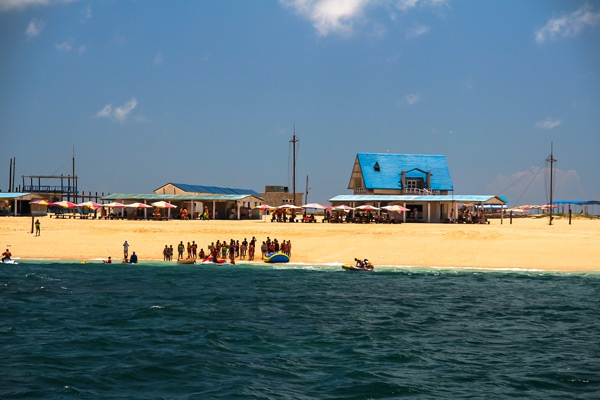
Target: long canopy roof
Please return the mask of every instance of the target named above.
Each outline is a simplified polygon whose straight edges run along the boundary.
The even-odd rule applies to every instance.
[[[169,194],[158,194],[150,193],[152,194],[129,193],[112,193],[101,198],[104,200],[144,200],[159,201],[161,200],[168,201],[239,201],[254,196],[251,194],[217,194],[219,195],[211,194],[181,194],[177,195]]]
[[[505,197],[492,195],[338,195],[328,200],[332,203],[341,202],[453,202],[475,204],[505,204],[509,202]]]

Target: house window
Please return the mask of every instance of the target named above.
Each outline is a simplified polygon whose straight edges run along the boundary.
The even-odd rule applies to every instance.
[[[412,179],[408,178],[410,179],[406,179],[406,189],[418,189],[423,188],[423,183],[422,179]]]

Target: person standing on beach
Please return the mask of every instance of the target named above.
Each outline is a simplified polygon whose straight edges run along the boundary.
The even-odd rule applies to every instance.
[[[128,257],[128,255],[129,245],[127,241],[126,240],[123,244],[124,252],[124,259],[127,259]]]
[[[41,225],[39,220],[38,218],[35,222],[35,236],[40,236],[40,227]]]
[[[185,248],[185,246],[181,240],[180,243],[178,246],[178,260],[183,259],[183,255]]]
[[[163,261],[168,261],[168,256],[169,252],[168,245],[165,245],[164,249],[163,250]]]

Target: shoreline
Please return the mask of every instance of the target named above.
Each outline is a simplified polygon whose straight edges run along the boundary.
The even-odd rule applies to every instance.
[[[320,266],[353,263],[354,258],[369,258],[377,268],[390,268],[466,269],[502,271],[516,270],[583,273],[600,272],[600,220],[576,219],[570,226],[567,220],[557,219],[549,227],[547,218],[516,218],[511,225],[508,220],[492,220],[490,225],[440,224],[413,223],[391,224],[272,223],[264,220],[224,221],[183,221],[63,220],[40,216],[41,234],[38,238],[31,231],[31,217],[2,217],[0,221],[0,246],[9,246],[14,257],[23,260],[49,260],[78,262],[105,258],[112,254],[113,264],[120,264],[125,240],[130,243],[130,254],[135,250],[141,261],[162,263],[162,250],[165,244],[176,246],[181,241],[185,243],[195,241],[200,249],[217,240],[249,240],[255,235],[258,246],[268,237],[292,241],[292,254],[290,266],[300,264]],[[262,265],[259,248],[253,264]],[[244,262],[236,258],[236,263]]]
[[[600,269],[580,270],[575,271],[571,270],[557,269],[556,270],[512,267],[484,267],[462,266],[434,266],[394,265],[377,265],[374,271],[407,271],[415,273],[429,273],[433,272],[450,273],[515,273],[538,274],[584,275],[600,275]],[[238,261],[234,264],[214,265],[203,265],[199,263],[193,264],[179,264],[175,261],[166,261],[155,259],[150,260],[143,260],[135,264],[116,262],[111,263],[111,265],[120,266],[129,266],[136,265],[142,267],[146,266],[151,267],[166,267],[181,266],[185,268],[215,268],[231,266],[235,267],[240,266],[261,267],[273,269],[308,269],[331,270],[339,270],[343,272],[341,263],[303,263],[299,262],[279,263],[272,264],[259,261],[250,261],[244,260]],[[82,260],[52,258],[42,259],[30,259],[23,260],[17,257],[12,257],[18,263],[15,265],[25,265],[31,263],[58,263],[63,264],[98,265],[107,265],[99,259]]]

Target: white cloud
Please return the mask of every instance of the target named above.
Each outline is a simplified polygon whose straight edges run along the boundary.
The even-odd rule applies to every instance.
[[[26,35],[28,39],[30,39],[38,36],[43,30],[45,26],[45,22],[42,20],[35,18],[30,21],[26,30]]]
[[[87,51],[88,47],[87,45],[80,45],[78,48],[78,54],[81,55]]]
[[[32,7],[41,6],[45,6],[64,3],[70,3],[77,0],[0,0],[0,12],[6,12],[16,10],[20,11]]]
[[[70,52],[73,48],[73,41],[71,40],[67,40],[69,41],[63,41],[65,42],[55,44],[55,48],[60,52]]]
[[[127,118],[130,113],[136,108],[138,103],[136,99],[132,98],[131,100],[124,104],[120,106],[113,109],[112,103],[103,107],[95,116],[99,118],[101,117],[108,118],[113,118],[120,122],[124,122]]]
[[[405,100],[406,104],[411,105],[411,106],[415,104],[420,101],[420,94],[416,93],[412,93],[405,96]]]
[[[410,39],[418,37],[423,35],[429,32],[430,28],[430,27],[423,25],[416,25],[408,30],[406,34],[406,38]]]
[[[88,4],[84,9],[82,12],[82,17],[81,22],[84,23],[91,19],[92,17],[92,15],[91,4]]]
[[[557,119],[553,119],[549,117],[545,119],[537,122],[536,121],[535,127],[541,129],[552,129],[561,125],[562,121]]]
[[[545,26],[535,32],[535,39],[537,43],[541,44],[549,40],[554,40],[558,38],[571,37],[578,35],[587,27],[594,27],[600,24],[600,11],[595,11],[588,5],[583,5],[582,7],[570,14],[549,20]]]
[[[134,97],[130,101],[119,107],[115,108],[114,113],[113,113],[115,118],[120,121],[123,122],[127,117],[137,106],[137,101]]]
[[[431,7],[435,7],[447,4],[448,0],[330,0],[278,0],[284,5],[294,10],[298,15],[311,21],[319,36],[327,36],[331,34],[351,35],[357,23],[367,21],[366,13],[369,8],[383,8],[390,11],[390,20],[395,21],[395,14],[390,10],[394,9],[405,12],[415,8],[420,4]],[[411,37],[418,36],[427,32],[430,28],[424,27],[410,31]],[[375,33],[380,36],[386,30],[375,21]]]
[[[369,4],[369,0],[280,0],[282,4],[292,8],[301,16],[310,20],[320,36],[326,36],[331,33],[339,33],[345,35],[351,34],[353,25],[356,20],[362,17],[365,7]]]
[[[408,10],[416,7],[419,1],[420,0],[397,0],[395,6],[398,10],[402,11],[406,11]]]
[[[160,52],[157,52],[156,56],[154,57],[153,64],[163,64],[164,62],[162,55]]]
[[[112,112],[112,104],[108,104],[101,110],[96,114],[96,117],[110,117]]]

